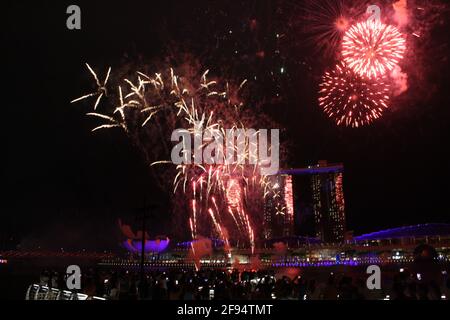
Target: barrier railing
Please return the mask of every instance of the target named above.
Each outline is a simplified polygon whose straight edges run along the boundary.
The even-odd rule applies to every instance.
[[[42,285],[33,284],[28,287],[26,294],[25,300],[106,300],[105,298],[94,296],[89,296],[85,294],[81,293],[72,292],[67,290],[62,290]]]

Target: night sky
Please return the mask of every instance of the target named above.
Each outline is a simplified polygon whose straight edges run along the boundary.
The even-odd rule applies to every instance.
[[[448,37],[448,19],[430,27],[428,36],[411,55],[421,55],[409,77],[410,88],[380,120],[362,129],[337,128],[317,107],[317,87],[323,70],[330,66],[329,59],[318,56],[307,44],[307,38],[297,29],[302,17],[296,17],[299,5],[292,1],[249,0],[245,1],[40,1],[36,2],[6,1],[2,9],[2,129],[3,153],[0,246],[40,244],[46,246],[90,247],[94,249],[115,248],[118,218],[133,220],[140,208],[149,202],[157,202],[159,207],[150,220],[152,234],[170,234],[171,217],[166,202],[168,197],[156,187],[141,155],[120,131],[90,132],[96,122],[84,116],[89,109],[89,103],[70,105],[71,100],[92,89],[90,76],[83,65],[88,62],[103,74],[108,66],[117,67],[124,63],[151,63],[177,51],[195,56],[212,72],[226,78],[249,79],[255,91],[253,99],[262,103],[263,108],[283,129],[281,138],[289,142],[289,167],[301,167],[322,160],[344,163],[347,228],[359,234],[391,227],[431,222],[450,222],[449,201],[450,164],[447,151],[450,145]],[[66,28],[66,7],[77,3],[82,9],[82,30],[72,31]]]

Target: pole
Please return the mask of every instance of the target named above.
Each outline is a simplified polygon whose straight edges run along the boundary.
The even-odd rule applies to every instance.
[[[146,217],[147,219],[146,213],[146,209],[144,208],[142,219],[142,232],[141,247],[141,251],[140,272],[140,286],[139,294],[141,299],[145,299],[144,294],[145,271],[144,269],[145,257],[146,231]]]
[[[142,214],[142,217],[139,213],[137,219],[141,218],[142,220],[142,228],[141,251],[141,260],[139,274],[140,272],[139,279],[140,279],[139,284],[139,295],[141,299],[145,299],[145,295],[144,297],[146,285],[145,284],[145,272],[144,268],[145,258],[145,243],[147,239],[145,238],[146,233],[145,228],[146,230],[146,225],[147,219],[151,213],[154,208],[156,208],[156,204],[149,204],[151,205],[146,205],[140,210]]]
[[[146,205],[142,210],[142,229],[141,250],[140,271],[140,276],[139,295],[141,299],[145,299],[144,293],[145,295],[145,272],[144,267],[145,259],[145,255],[146,233],[146,220],[148,217],[147,213],[151,213],[151,210],[157,206],[154,205]]]
[[[145,274],[144,273],[145,252],[145,247],[146,239],[145,234],[146,224],[146,220],[145,211],[142,220],[142,234],[141,249],[141,253],[140,272],[140,282],[142,286],[143,286]],[[141,299],[142,297],[142,291],[141,293]]]

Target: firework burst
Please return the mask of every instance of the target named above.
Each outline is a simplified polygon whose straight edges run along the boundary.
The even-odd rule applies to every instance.
[[[198,239],[204,236],[218,236],[224,241],[226,249],[230,249],[229,238],[233,237],[241,242],[246,240],[253,250],[255,245],[254,228],[256,217],[246,211],[252,207],[252,200],[260,203],[264,195],[265,177],[260,175],[258,164],[249,164],[246,157],[244,163],[224,164],[182,164],[173,166],[171,161],[160,159],[169,158],[171,145],[163,146],[173,131],[180,128],[187,131],[195,139],[198,128],[204,132],[211,130],[218,131],[225,135],[225,130],[244,129],[255,126],[255,117],[253,113],[245,113],[242,102],[237,98],[246,81],[235,87],[227,83],[221,86],[218,81],[208,79],[208,71],[204,72],[197,81],[176,75],[171,67],[168,72],[155,73],[153,77],[143,72],[136,72],[134,76],[122,79],[113,85],[117,88],[114,94],[106,95],[106,87],[110,72],[110,68],[103,84],[99,81],[96,73],[87,65],[89,71],[93,76],[98,87],[97,91],[72,100],[76,102],[96,96],[94,111],[99,107],[102,111],[90,112],[86,115],[105,121],[91,131],[117,128],[122,129],[143,152],[151,168],[166,165],[172,174],[172,189],[177,200],[183,199],[184,210],[189,209],[188,225],[193,239]],[[246,137],[245,156],[250,158],[250,137]],[[100,103],[102,97],[107,97],[112,108],[107,109]],[[203,140],[201,150],[208,144],[208,140]]]
[[[363,0],[350,1],[342,0],[325,0],[321,1],[307,0],[300,7],[300,19],[302,26],[302,30],[310,43],[316,48],[318,53],[333,56],[336,54],[341,43],[343,36],[350,26],[365,13],[367,6],[367,1]]]
[[[376,81],[362,78],[342,63],[336,66],[334,70],[330,72],[326,72],[322,79],[319,92],[319,105],[327,115],[339,125],[356,128],[369,124],[376,119],[380,118],[384,111],[388,108],[390,87],[385,77]]]
[[[398,63],[402,59],[406,49],[406,40],[396,27],[384,24],[378,21],[367,21],[365,22],[360,22],[350,27],[343,37],[342,48],[342,56],[347,66],[362,77],[372,79],[385,75],[389,71],[393,70]]]
[[[100,102],[102,98],[102,97],[107,96],[107,91],[106,87],[108,82],[111,70],[111,68],[108,69],[107,74],[103,83],[100,83],[100,82],[97,75],[94,71],[89,64],[86,63],[86,66],[94,78],[97,86],[97,91],[87,94],[71,101],[71,103],[73,103],[86,99],[90,97],[96,96],[97,98],[94,104],[94,109],[95,111]]]

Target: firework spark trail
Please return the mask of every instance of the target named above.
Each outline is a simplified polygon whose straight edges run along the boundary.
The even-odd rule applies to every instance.
[[[249,216],[245,213],[243,209],[240,209],[241,212],[242,210],[242,215],[243,215],[246,222],[247,230],[247,231],[249,235],[250,244],[252,252],[252,254],[254,253],[255,245],[254,236],[254,232],[252,227],[251,226]]]
[[[105,124],[98,126],[93,129],[92,128],[92,132],[102,129],[116,128],[117,127],[122,128],[126,131],[128,130],[124,124],[117,121],[113,118],[102,114],[96,113],[87,113],[88,116],[92,116],[96,117],[110,121],[110,124]]]
[[[228,207],[228,211],[233,220],[239,231],[242,231],[241,223],[239,223],[233,211],[230,207]]]
[[[396,27],[384,24],[378,21],[365,21],[352,26],[344,35],[342,45],[342,56],[347,66],[362,77],[372,79],[376,79],[393,70],[403,57],[406,49],[406,40]]]
[[[374,120],[380,118],[383,113],[388,107],[390,87],[386,79],[381,79],[374,81],[362,78],[356,75],[343,64],[338,64],[333,71],[325,73],[320,85],[319,98],[319,105],[329,117],[333,119],[337,125],[342,125],[356,128],[365,125],[369,124]]]
[[[212,202],[216,211],[219,212],[219,209],[215,199],[215,197],[210,198],[212,199]]]
[[[249,217],[246,213],[242,207],[242,195],[241,188],[239,182],[235,179],[230,179],[228,182],[228,187],[226,191],[226,195],[227,199],[229,213],[232,215],[237,225],[242,225],[246,231],[249,237],[250,244],[252,249],[252,254],[255,246],[253,229],[251,226]],[[238,224],[234,214],[235,211],[239,219],[240,223]]]
[[[210,207],[208,211],[210,215],[214,225],[219,234],[221,239],[224,241],[225,244],[225,248],[228,252],[230,249],[229,240],[222,226],[217,220],[213,210]]]
[[[197,224],[197,220],[196,205],[196,201],[194,198],[192,201],[193,220],[193,235],[194,235],[193,239],[195,239],[197,232],[196,228]]]
[[[230,179],[227,183],[227,189],[225,194],[228,206],[228,210],[231,215],[236,222],[236,226],[237,225],[245,226],[244,218],[241,213],[240,209],[241,205],[241,191],[239,183],[234,179]],[[236,213],[239,218],[239,224],[234,213],[235,211]]]
[[[196,237],[194,230],[194,224],[191,217],[190,219],[189,217],[189,222],[191,233],[192,240],[193,239],[197,238]]]

